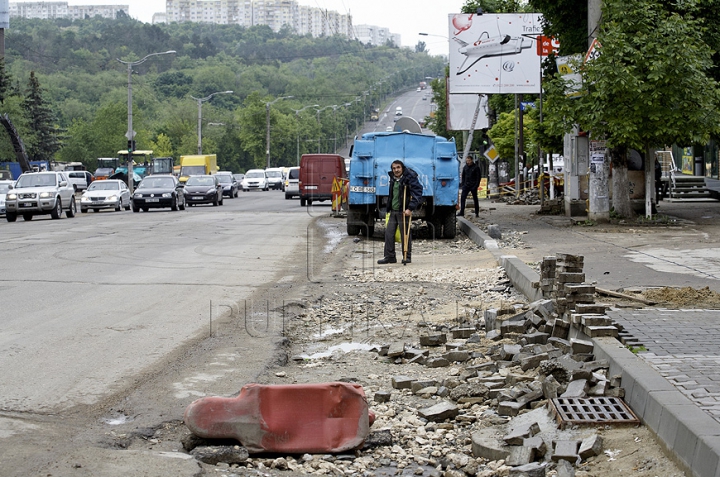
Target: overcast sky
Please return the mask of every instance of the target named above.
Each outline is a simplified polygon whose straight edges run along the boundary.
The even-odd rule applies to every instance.
[[[417,34],[423,32],[448,38],[448,14],[460,12],[461,7],[465,4],[465,0],[298,0],[299,4],[326,9],[353,16],[353,24],[369,24],[388,28],[391,32],[400,34],[402,46],[415,46],[419,40],[424,41],[432,54],[448,54],[448,43],[446,39],[430,36],[422,37]],[[110,3],[99,0],[68,0],[69,5],[88,4],[129,4],[131,17],[150,24],[154,13],[165,11],[165,0],[114,0]]]

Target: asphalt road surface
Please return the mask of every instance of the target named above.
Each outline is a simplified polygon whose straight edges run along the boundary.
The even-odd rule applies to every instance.
[[[97,401],[128,386],[139,372],[170,354],[192,338],[209,331],[211,312],[217,318],[248,298],[257,287],[287,277],[285,270],[291,257],[305,254],[307,227],[312,217],[296,200],[286,201],[281,191],[253,191],[225,201],[224,207],[196,206],[172,213],[168,208],[137,213],[121,212],[78,213],[76,217],[51,220],[49,216],[11,223],[0,221],[0,300],[2,304],[0,335],[0,407],[1,412],[50,414]],[[316,209],[327,215],[330,206],[320,205]],[[0,437],[3,433],[3,420],[0,414]]]

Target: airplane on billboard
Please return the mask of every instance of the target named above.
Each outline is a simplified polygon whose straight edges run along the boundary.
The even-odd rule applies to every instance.
[[[532,47],[532,40],[522,36],[512,37],[509,35],[501,35],[491,38],[487,32],[483,32],[480,36],[478,40],[470,44],[456,37],[452,38],[461,45],[457,51],[466,57],[456,74],[459,75],[464,73],[482,58],[519,54],[524,49]],[[465,66],[470,61],[472,62]]]

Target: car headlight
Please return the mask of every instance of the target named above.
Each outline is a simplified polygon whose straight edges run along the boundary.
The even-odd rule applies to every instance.
[[[16,200],[17,198],[17,194],[13,193],[11,194],[7,194],[6,197],[7,200]]]
[[[166,192],[167,193],[163,193],[162,196],[164,198],[168,198],[172,197],[172,193]]]
[[[90,202],[91,202],[90,198],[84,195],[82,195],[80,201],[81,199],[81,203]]]
[[[133,196],[133,198],[138,198],[138,199],[142,198],[142,193],[135,193]]]
[[[54,196],[54,193],[50,192],[43,192],[38,196],[41,198],[49,198]]]
[[[107,201],[116,201],[118,200],[118,196],[116,195],[112,195],[106,198]]]

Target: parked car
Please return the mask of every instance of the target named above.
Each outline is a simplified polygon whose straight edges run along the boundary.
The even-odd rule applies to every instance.
[[[13,185],[14,181],[10,180],[0,180],[0,215],[5,215],[6,211],[5,207],[5,203],[6,195]]]
[[[245,176],[242,182],[242,190],[245,191],[254,190],[252,189],[268,191],[269,187],[267,177],[265,171],[262,169],[249,169],[245,174]]]
[[[130,210],[131,206],[130,192],[126,184],[120,180],[94,180],[80,198],[80,211],[84,213],[90,210],[97,212],[101,209],[113,209],[116,211],[121,211],[121,209]]]
[[[218,172],[216,175],[217,179],[220,184],[222,188],[222,195],[231,198],[237,197],[239,189],[239,184],[230,172]]]
[[[87,171],[67,171],[66,173],[70,182],[75,188],[75,190],[81,192],[87,189],[94,179],[94,175]]]
[[[132,199],[132,208],[133,212],[139,212],[141,209],[146,212],[151,208],[170,208],[174,211],[185,209],[186,204],[183,186],[175,175],[151,175],[142,179],[134,193]]]
[[[65,172],[53,171],[49,172],[43,172],[23,173],[18,179],[14,187],[6,195],[5,205],[6,209],[6,218],[8,222],[15,222],[18,215],[22,215],[25,221],[29,221],[36,215],[45,215],[50,214],[53,219],[59,219],[65,209],[67,217],[74,217],[76,212],[75,191]]]
[[[288,171],[287,178],[286,176],[284,189],[285,193],[285,199],[288,200],[300,196],[299,189],[299,185],[300,167],[291,167]]]
[[[188,177],[184,190],[186,203],[190,206],[198,204],[211,204],[214,206],[223,205],[223,188],[219,181],[219,176],[215,175],[197,175]]]
[[[283,172],[282,168],[268,168],[265,170],[268,182],[268,187],[274,190],[281,190],[283,186]]]

